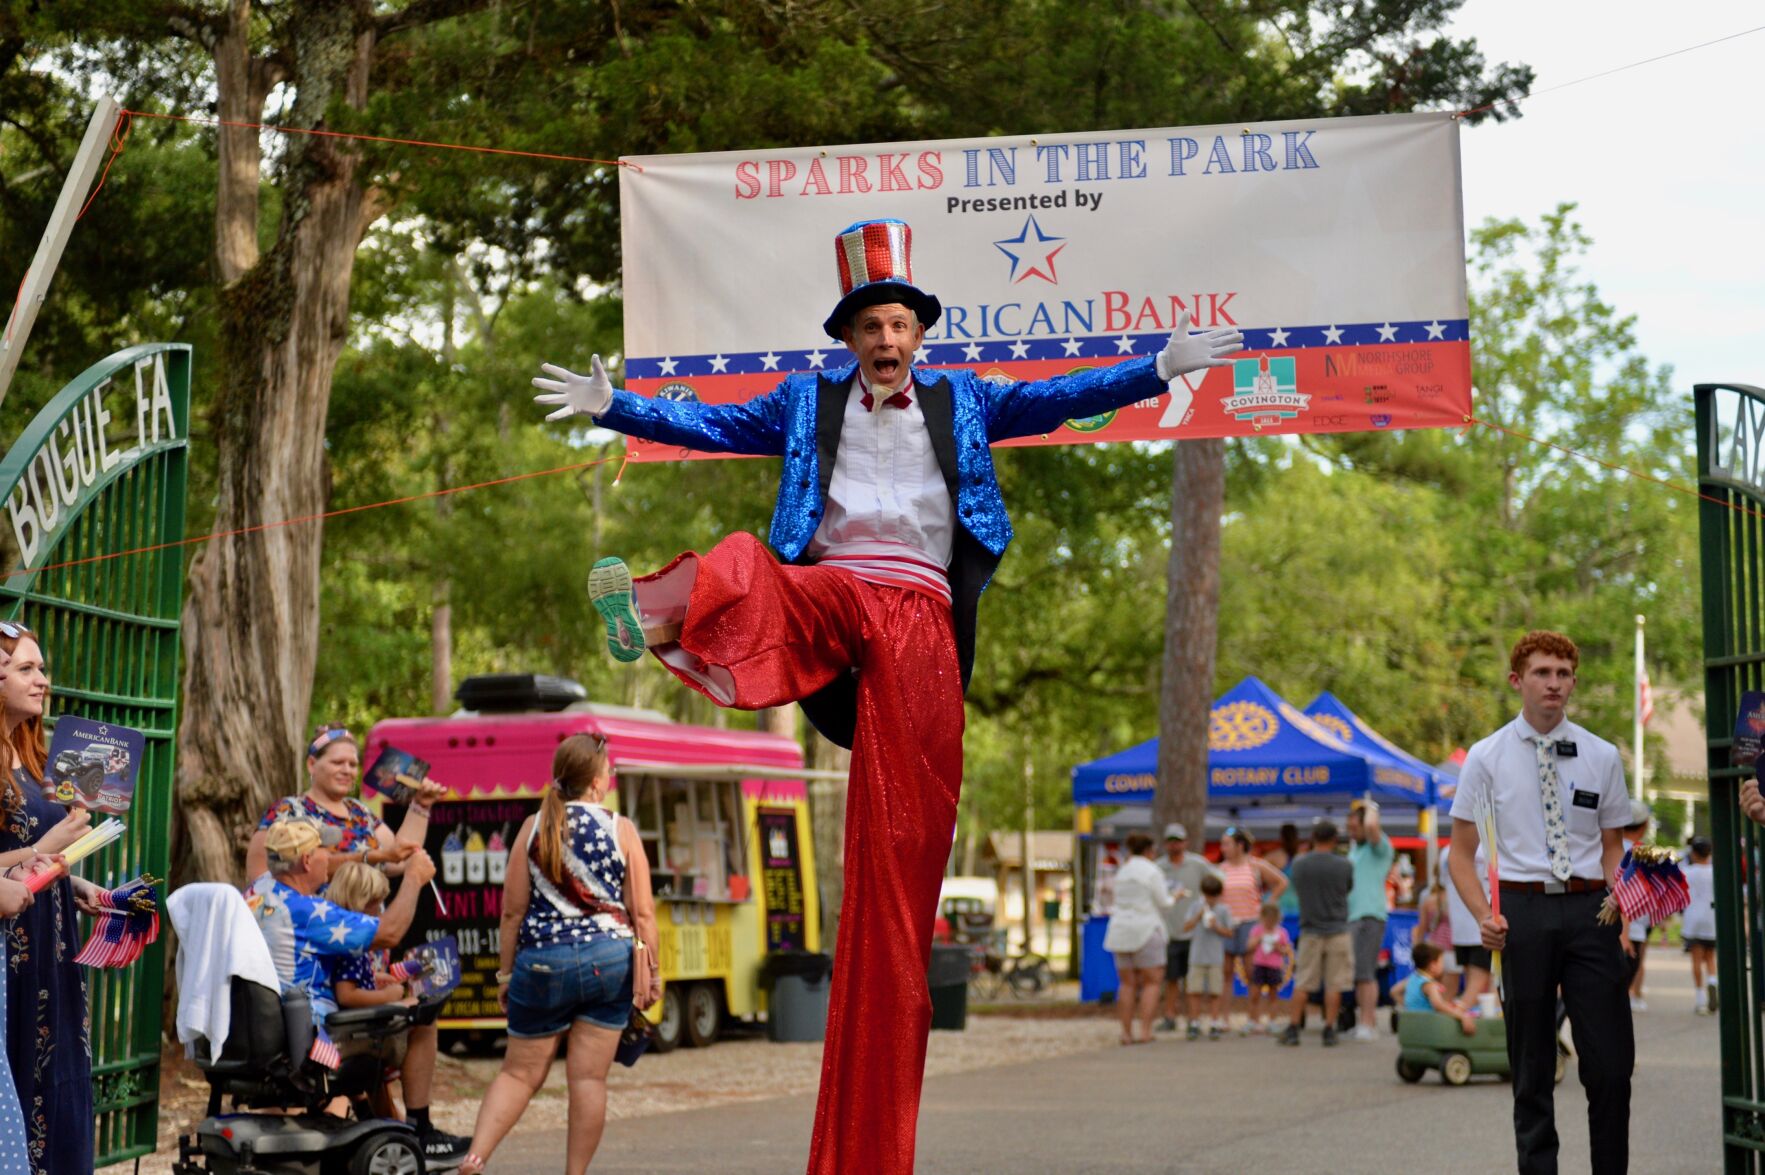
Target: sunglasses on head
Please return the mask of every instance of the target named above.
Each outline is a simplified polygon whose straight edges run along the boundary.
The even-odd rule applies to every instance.
[[[29,628],[21,623],[10,621],[0,621],[0,633],[9,638],[16,639],[26,636],[32,636],[36,635]]]

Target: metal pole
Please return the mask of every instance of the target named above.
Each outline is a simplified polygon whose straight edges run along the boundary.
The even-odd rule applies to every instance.
[[[1638,800],[1643,799],[1644,774],[1643,689],[1644,674],[1645,616],[1636,614],[1634,683],[1633,690],[1633,796]]]
[[[99,99],[30,267],[26,273],[11,316],[0,339],[0,401],[4,400],[24,347],[69,238],[97,174],[121,108],[118,100],[107,95]]]
[[[1024,953],[1033,953],[1033,936],[1035,893],[1035,867],[1031,846],[1034,816],[1032,785],[1033,779],[1033,765],[1026,748],[1023,767],[1024,783],[1024,817],[1021,845],[1023,864],[1024,918]]]

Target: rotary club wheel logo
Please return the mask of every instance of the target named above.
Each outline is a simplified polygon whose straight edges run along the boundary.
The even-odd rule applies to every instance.
[[[1353,731],[1347,722],[1338,716],[1326,714],[1311,715],[1312,720],[1345,743],[1353,742],[1354,735]]]
[[[1279,724],[1274,714],[1264,707],[1254,702],[1235,702],[1213,709],[1210,718],[1209,749],[1213,751],[1242,751],[1262,746],[1274,738],[1279,729]]]

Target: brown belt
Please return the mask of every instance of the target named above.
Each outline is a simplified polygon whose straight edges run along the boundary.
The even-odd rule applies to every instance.
[[[1519,881],[1503,880],[1498,883],[1501,891],[1537,894],[1581,893],[1603,891],[1607,886],[1605,879],[1571,878],[1563,882]]]

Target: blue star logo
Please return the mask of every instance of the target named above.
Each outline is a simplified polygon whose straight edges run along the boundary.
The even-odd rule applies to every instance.
[[[1039,277],[1051,284],[1058,284],[1055,268],[1055,258],[1065,247],[1066,239],[1045,234],[1031,214],[1016,237],[993,242],[995,246],[1011,260],[1011,268],[1008,280],[1015,284],[1032,277]],[[1024,265],[1026,259],[1033,259],[1032,263]],[[1020,264],[1025,267],[1019,275]]]

